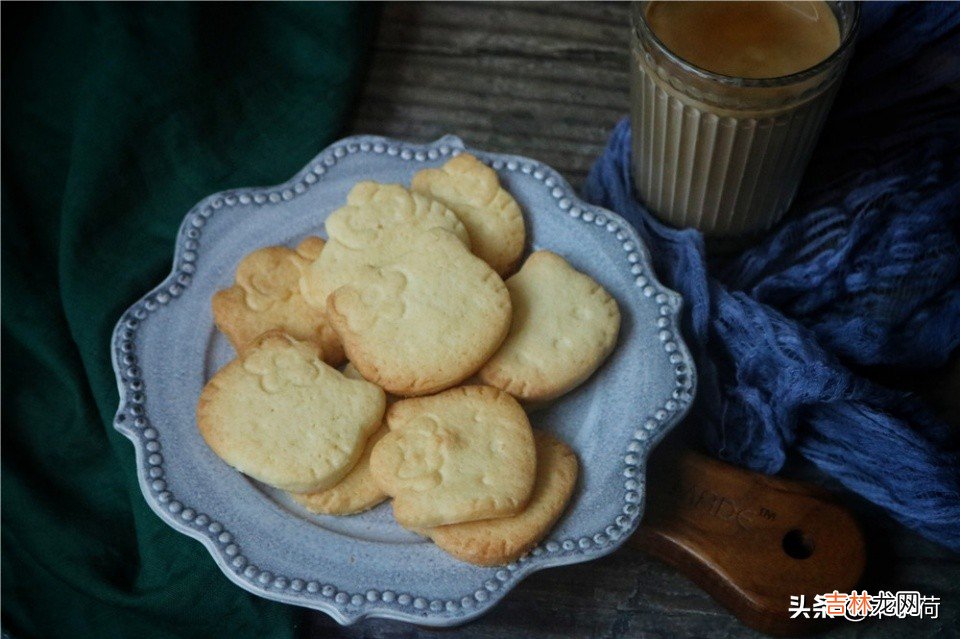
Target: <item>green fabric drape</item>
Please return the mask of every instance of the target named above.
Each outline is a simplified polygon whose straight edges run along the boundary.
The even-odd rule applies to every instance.
[[[372,36],[375,6],[351,4],[73,4],[4,6],[2,29],[2,603],[3,627],[18,637],[286,637],[294,634],[294,609],[249,595],[224,577],[200,543],[173,531],[148,509],[136,481],[133,446],[111,427],[118,400],[109,354],[110,331],[123,310],[167,274],[180,219],[197,200],[219,189],[284,181],[340,133],[359,84],[365,49]]]

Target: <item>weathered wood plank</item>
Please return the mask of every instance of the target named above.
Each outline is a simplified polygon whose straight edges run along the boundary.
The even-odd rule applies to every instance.
[[[603,64],[623,65],[626,61],[629,32],[624,21],[621,26],[585,18],[575,20],[527,11],[506,3],[492,11],[480,3],[448,4],[444,3],[426,3],[422,7],[411,4],[390,6],[378,37],[377,47],[390,50],[427,51],[456,56],[469,56],[493,52],[512,55],[590,60]]]
[[[358,112],[358,121],[374,123],[395,115],[411,123],[427,124],[451,131],[458,130],[503,131],[517,137],[544,134],[543,125],[538,118],[522,113],[499,113],[487,110],[448,109],[440,110],[427,106],[412,104],[399,105],[380,102],[369,102]],[[549,126],[550,140],[528,139],[525,147],[556,151],[566,153],[589,153],[593,151],[592,145],[585,149],[583,141],[593,132],[600,139],[616,120],[612,118],[607,126],[593,127],[554,122]]]
[[[503,76],[501,71],[495,75],[474,73],[465,77],[464,70],[433,67],[427,72],[408,73],[401,69],[391,72],[376,71],[371,73],[371,81],[363,91],[364,100],[377,99],[400,103],[413,103],[426,104],[438,108],[491,107],[500,110],[524,109],[542,117],[549,117],[569,122],[594,122],[597,117],[616,118],[624,113],[628,105],[621,89],[607,89],[574,85],[565,80],[534,79],[527,77]]]
[[[488,5],[481,3],[451,3],[437,2],[419,6],[404,3],[390,8],[390,17],[394,23],[442,28],[449,33],[459,35],[464,32],[494,33],[498,35],[517,34],[535,36],[539,40],[545,41],[551,39],[569,40],[578,47],[597,45],[605,48],[609,45],[626,39],[627,35],[623,28],[626,23],[619,14],[626,11],[623,5],[614,5],[614,15],[604,11],[604,4],[582,5],[578,16],[574,20],[569,13],[564,14],[560,3],[545,5],[537,3],[501,3],[494,12]]]
[[[355,133],[373,133],[396,138],[423,142],[436,139],[445,134],[454,134],[459,136],[470,146],[490,151],[522,155],[547,163],[558,171],[575,186],[579,187],[603,146],[599,143],[591,147],[582,146],[577,152],[559,150],[556,145],[546,142],[542,138],[534,139],[517,133],[509,134],[492,128],[472,128],[461,125],[451,126],[436,122],[388,122],[383,119],[364,119],[355,121]]]
[[[596,66],[577,61],[542,58],[520,58],[510,55],[489,54],[472,57],[454,57],[433,53],[422,53],[418,51],[396,51],[378,50],[373,53],[367,85],[387,81],[402,82],[412,82],[414,86],[444,82],[458,86],[462,83],[480,85],[469,76],[476,75],[488,81],[552,81],[561,86],[606,89],[626,105],[627,93],[628,69],[626,65],[613,69],[601,69]],[[465,73],[469,77],[459,77]]]
[[[530,156],[552,165],[578,187],[581,183],[617,120],[625,114],[628,106],[627,45],[629,41],[625,6],[617,3],[577,4],[512,3],[508,4],[399,3],[386,6],[365,85],[351,130],[424,141],[452,132],[475,147]]]

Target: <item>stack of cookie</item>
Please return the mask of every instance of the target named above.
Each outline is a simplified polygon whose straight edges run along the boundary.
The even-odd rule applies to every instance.
[[[515,274],[526,244],[521,207],[500,184],[496,173],[469,154],[461,154],[440,168],[416,173],[410,188],[360,181],[349,193],[346,204],[326,219],[327,241],[309,236],[295,249],[269,246],[249,254],[237,267],[235,284],[213,296],[214,321],[238,352],[205,386],[196,410],[199,429],[211,448],[230,465],[258,480],[290,492],[301,505],[316,513],[342,515],[360,513],[391,497],[396,522],[427,537],[456,558],[482,565],[507,564],[535,545],[560,517],[574,490],[579,467],[573,450],[550,434],[532,429],[524,409],[556,398],[586,380],[613,350],[621,322],[616,302],[601,286],[551,251],[534,251]]]

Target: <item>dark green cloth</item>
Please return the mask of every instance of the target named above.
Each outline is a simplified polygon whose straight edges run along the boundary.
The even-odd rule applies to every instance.
[[[4,628],[18,637],[286,637],[294,634],[295,609],[254,597],[229,582],[198,542],[173,531],[148,509],[137,484],[133,446],[111,427],[118,398],[109,356],[110,331],[124,309],[167,275],[180,219],[197,200],[220,189],[282,182],[339,135],[357,89],[376,7],[350,4],[65,4],[15,7],[5,3],[2,27],[2,606]]]

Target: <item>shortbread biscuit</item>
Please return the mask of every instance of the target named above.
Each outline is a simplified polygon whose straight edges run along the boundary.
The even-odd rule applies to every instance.
[[[593,279],[575,270],[561,257],[549,251],[537,251],[528,258],[519,272],[507,281],[513,307],[513,317],[510,332],[502,347],[482,368],[478,375],[482,382],[503,389],[523,401],[533,403],[551,400],[569,391],[587,379],[614,349],[620,325],[620,314],[616,301]]]
[[[309,510],[318,514],[337,515],[352,515],[368,510],[385,500],[387,496],[378,486],[374,480],[370,471],[370,457],[373,447],[389,431],[385,423],[369,438],[360,459],[346,477],[333,487],[321,492],[306,494],[291,494],[295,500]],[[341,371],[345,378],[356,380],[364,379],[349,361]],[[386,396],[387,404],[395,400],[392,396]]]
[[[511,195],[501,187],[497,173],[470,154],[462,153],[437,169],[424,169],[414,175],[411,185],[412,190],[423,194],[440,202],[453,211],[466,227],[472,241],[474,253],[486,261],[501,276],[509,275],[516,267],[523,253],[525,241],[525,227],[520,207]]]
[[[405,246],[387,242],[381,237],[375,243],[357,248],[352,248],[336,240],[329,240],[317,260],[310,264],[301,277],[300,282],[301,293],[309,305],[319,310],[326,318],[326,303],[330,293],[351,281],[361,271],[371,268],[377,268],[388,263],[407,250]],[[392,229],[385,235],[390,236],[397,234],[418,233],[419,229]]]
[[[535,430],[537,465],[536,478],[532,495],[527,505],[519,514],[508,517],[448,525],[420,530],[442,549],[460,560],[483,566],[502,565],[513,561],[534,547],[552,528],[563,512],[574,491],[578,474],[578,463],[575,453],[562,441],[544,432]]]
[[[348,362],[341,370],[344,376],[350,379],[369,381],[364,378],[352,363]],[[402,398],[386,392],[386,402],[388,406],[394,402],[404,398]]]
[[[398,184],[382,184],[371,181],[363,181],[356,184],[348,194],[347,205],[333,212],[327,219],[325,224],[328,236],[352,248],[356,248],[374,240],[382,230],[402,225],[418,227],[422,229],[441,228],[455,234],[469,249],[471,242],[468,231],[460,219],[442,203],[411,191]]]
[[[328,325],[322,312],[308,305],[301,294],[299,280],[308,266],[319,257],[324,245],[320,237],[308,237],[294,250],[281,246],[266,247],[250,253],[237,266],[234,286],[219,291],[213,296],[212,305],[214,320],[217,326],[227,337],[237,352],[242,351],[246,344],[265,332],[275,329],[283,331],[296,339],[316,344],[321,351],[324,361],[337,366],[343,359],[343,350],[335,333]]]
[[[197,407],[197,421],[200,432],[215,453],[236,469],[264,483],[293,492],[318,492],[333,486],[348,474],[359,459],[368,438],[380,425],[385,407],[385,396],[380,388],[368,382],[347,379],[340,372],[324,363],[312,346],[278,331],[271,331],[253,340],[238,357],[218,371],[203,389]]]
[[[327,303],[327,317],[343,343],[348,357],[364,378],[397,395],[408,396],[432,393],[454,386],[477,371],[500,346],[509,329],[511,313],[509,295],[503,282],[487,264],[469,252],[451,233],[438,229],[422,231],[405,226],[381,233],[377,242],[370,243],[359,258],[367,266],[351,267],[349,281],[329,295]],[[326,252],[332,248],[330,244],[319,259],[323,265]]]
[[[353,364],[348,361],[341,371],[344,376],[350,379],[359,380],[364,380],[363,376],[359,372]]]
[[[295,250],[304,260],[311,262],[317,259],[324,248],[325,242],[322,238],[315,236],[308,236],[299,243]]]
[[[442,204],[395,184],[382,184],[366,181],[355,184],[348,195],[347,204],[331,214],[325,224],[330,241],[331,254],[321,263],[317,260],[305,270],[300,281],[300,289],[307,302],[316,308],[325,309],[327,298],[331,292],[343,284],[349,277],[352,269],[368,263],[362,260],[358,263],[349,258],[365,254],[364,249],[371,244],[382,244],[380,236],[383,232],[401,226],[422,230],[443,229],[452,233],[469,249],[471,244],[468,232],[458,217]],[[389,246],[388,254],[377,258],[389,259]],[[404,247],[392,247],[402,251]]]
[[[393,514],[399,524],[412,529],[515,515],[526,506],[532,491],[537,463],[532,431],[526,413],[511,396],[491,387],[466,386],[454,388],[434,396],[399,401],[388,408],[386,422],[391,432],[375,446],[371,458],[371,470],[378,485],[393,498]]]
[[[368,510],[387,499],[387,494],[381,490],[374,480],[370,471],[370,458],[373,447],[389,432],[386,425],[382,425],[368,440],[359,460],[346,476],[333,487],[321,492],[306,494],[291,494],[296,501],[314,513],[332,515],[352,515]],[[349,377],[345,370],[344,375]]]

